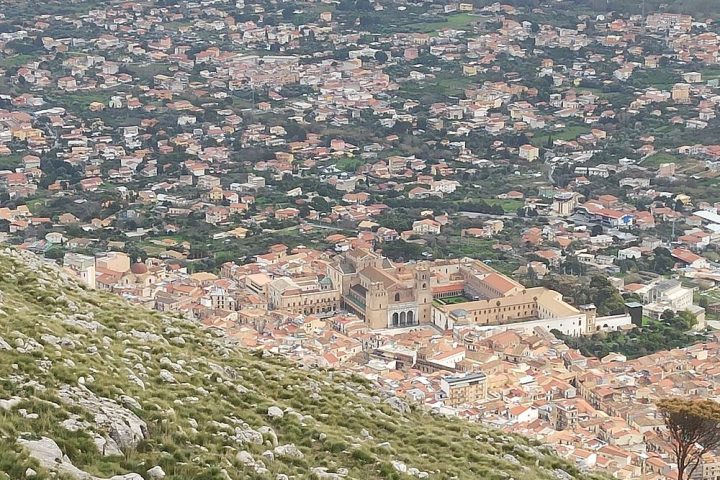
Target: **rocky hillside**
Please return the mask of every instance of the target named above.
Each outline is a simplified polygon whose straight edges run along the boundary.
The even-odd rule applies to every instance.
[[[0,252],[0,478],[123,479],[331,479],[410,478],[465,479],[560,479],[581,478],[574,469],[528,441],[488,430],[476,424],[433,417],[410,408],[400,399],[383,397],[362,380],[335,373],[303,370],[278,359],[237,349],[220,332],[203,329],[190,322],[129,306],[117,297],[83,289],[59,269],[46,267],[33,255],[7,250]]]

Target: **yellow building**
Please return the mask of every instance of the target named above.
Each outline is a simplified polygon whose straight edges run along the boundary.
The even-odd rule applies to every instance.
[[[578,336],[595,332],[595,316],[589,313],[581,311],[564,301],[560,293],[543,287],[527,288],[521,292],[506,296],[452,304],[436,305],[433,310],[433,323],[443,329],[451,329],[457,325],[502,326],[512,324],[530,332],[536,327],[542,327],[548,330],[556,329],[567,335]]]
[[[12,131],[12,136],[20,140],[38,139],[43,137],[43,131],[38,129],[32,128],[26,128],[22,129]]]
[[[214,187],[209,191],[208,195],[209,201],[214,202],[220,202],[222,201],[224,197],[222,188],[218,187]]]
[[[476,65],[465,64],[464,66],[463,64],[463,75],[468,76],[474,76],[478,74],[478,69]]]
[[[328,277],[320,278],[313,276],[297,278],[284,277],[273,280],[268,285],[268,305],[271,310],[282,310],[298,315],[325,314],[330,315],[340,308],[340,291],[335,288]]]
[[[441,389],[444,397],[444,402],[445,406],[455,408],[463,405],[476,403],[487,398],[488,392],[488,384],[486,375],[483,373],[473,373],[463,376],[445,377],[441,379]]]
[[[671,93],[672,97],[672,100],[678,103],[686,103],[690,101],[690,85],[683,83],[679,83],[674,85]]]
[[[342,292],[342,306],[366,321],[372,329],[395,328],[430,323],[433,297],[430,282],[430,273],[427,269],[416,267],[394,266],[389,260],[374,252],[362,249],[351,250],[340,256],[328,268],[328,274],[333,284]]]
[[[96,268],[99,270],[106,270],[114,272],[123,273],[130,271],[130,259],[128,255],[122,252],[109,252],[103,256],[96,259]]]
[[[564,301],[560,293],[543,287],[527,288],[518,282],[496,271],[482,262],[469,258],[429,261],[397,266],[378,253],[362,249],[354,249],[337,256],[328,267],[326,281],[338,291],[340,307],[364,320],[370,329],[398,328],[431,323],[443,330],[453,329],[457,325],[493,326],[525,330],[530,332],[539,326],[548,330],[556,329],[567,335],[579,336],[595,332],[600,329],[615,329],[630,322],[629,316],[603,317],[603,323],[596,319],[593,308],[578,309]]]
[[[574,192],[560,192],[555,195],[552,204],[552,210],[560,216],[568,216],[572,214],[574,210],[579,204],[578,194]]]
[[[539,149],[532,145],[527,144],[520,147],[519,154],[520,158],[527,160],[529,162],[533,162],[539,158]]]

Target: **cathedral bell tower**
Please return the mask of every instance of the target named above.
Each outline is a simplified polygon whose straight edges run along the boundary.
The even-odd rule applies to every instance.
[[[427,324],[431,323],[432,319],[431,315],[433,298],[430,285],[430,275],[428,270],[424,268],[420,268],[415,271],[415,288],[417,301],[418,323],[423,324]]]

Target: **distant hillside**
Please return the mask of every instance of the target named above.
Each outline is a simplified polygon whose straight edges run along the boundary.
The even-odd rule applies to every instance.
[[[639,14],[643,12],[647,14],[662,12],[675,13],[683,13],[693,15],[696,20],[700,20],[704,17],[717,17],[720,13],[720,6],[717,0],[643,0],[636,0],[632,1],[624,0],[570,0],[580,7],[588,8],[598,13],[602,13],[614,11],[630,14]]]
[[[704,17],[720,17],[720,5],[717,0],[643,0],[605,0],[558,0],[563,3],[547,2],[539,0],[506,0],[502,3],[513,5],[517,7],[536,8],[548,3],[554,8],[558,8],[561,14],[575,14],[568,6],[575,5],[578,9],[578,13],[592,13],[599,14],[613,11],[628,14],[639,14],[643,11],[647,14],[662,12],[692,14],[698,21]],[[475,5],[483,7],[496,3],[496,0],[475,0]]]
[[[398,398],[382,397],[363,381],[343,375],[300,369],[283,360],[237,349],[218,331],[204,330],[190,322],[131,307],[117,297],[83,289],[60,270],[43,266],[35,256],[5,249],[0,256],[0,479],[45,478],[75,478],[127,480],[152,479],[359,479],[389,478],[484,479],[585,479],[571,467],[530,442],[458,420],[438,418],[414,410]]]

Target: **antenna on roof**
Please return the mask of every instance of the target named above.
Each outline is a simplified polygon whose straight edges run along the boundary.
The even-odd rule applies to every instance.
[[[672,227],[672,231],[670,241],[671,245],[675,238],[675,233],[676,219],[677,218],[673,217]]]

